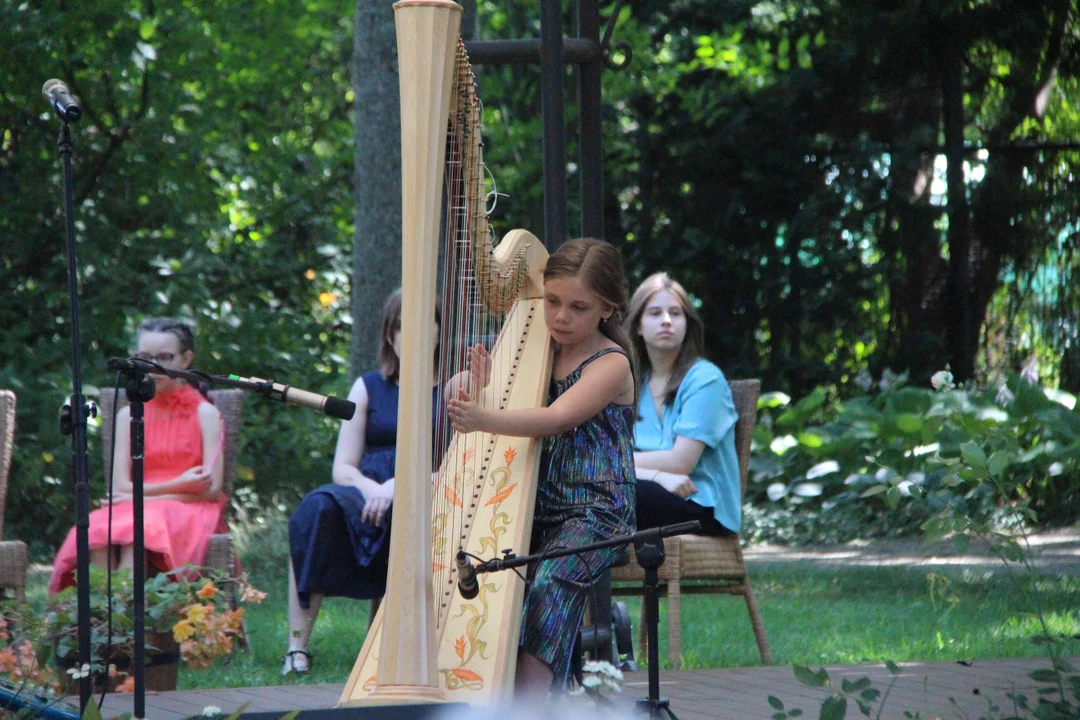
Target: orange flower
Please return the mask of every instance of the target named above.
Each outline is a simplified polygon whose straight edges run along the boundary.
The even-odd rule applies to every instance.
[[[212,581],[208,579],[196,593],[200,599],[207,600],[214,598],[218,594],[218,590]]]
[[[128,675],[121,684],[117,686],[116,691],[118,693],[133,693],[135,688],[134,676]]]
[[[452,674],[459,679],[467,682],[470,681],[483,681],[483,677],[474,672],[464,668],[451,669]]]
[[[461,635],[455,642],[455,650],[459,658],[463,659],[465,650],[465,636]]]
[[[248,602],[261,603],[266,597],[268,593],[256,589],[250,585],[244,585],[243,593],[241,599],[242,602]]]
[[[445,498],[454,505],[459,507],[463,507],[462,501],[455,491],[448,484],[444,484],[444,490]]]
[[[517,483],[510,485],[495,495],[485,503],[485,507],[498,503],[506,499],[516,487]]]
[[[516,456],[517,452],[513,447],[508,447],[504,454],[504,458],[508,466],[512,463]]]
[[[16,657],[13,648],[7,647],[0,651],[0,673],[12,673],[16,668]]]

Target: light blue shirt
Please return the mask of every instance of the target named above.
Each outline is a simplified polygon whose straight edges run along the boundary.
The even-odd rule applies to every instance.
[[[635,426],[635,449],[644,452],[671,450],[678,436],[702,442],[705,446],[697,464],[689,476],[698,490],[688,498],[700,505],[713,508],[715,519],[727,529],[737,532],[741,526],[741,498],[738,459],[735,447],[735,427],[737,415],[729,385],[718,367],[706,360],[700,358],[689,370],[680,384],[673,404],[664,405],[662,417],[658,418],[652,395],[645,386],[640,394],[638,406],[639,416]]]

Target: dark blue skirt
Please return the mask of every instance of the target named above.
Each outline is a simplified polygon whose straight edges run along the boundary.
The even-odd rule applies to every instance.
[[[360,599],[378,598],[384,596],[389,554],[391,508],[381,529],[364,523],[361,518],[366,501],[362,493],[356,488],[331,483],[313,490],[304,497],[289,520],[290,553],[295,574],[300,604],[305,608],[309,607],[311,593]],[[392,453],[366,453],[360,470],[380,483],[394,475]]]

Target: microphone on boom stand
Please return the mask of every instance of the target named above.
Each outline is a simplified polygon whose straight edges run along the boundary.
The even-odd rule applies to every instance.
[[[272,399],[287,403],[311,408],[322,412],[329,416],[346,421],[351,420],[355,413],[356,407],[352,401],[334,396],[323,395],[269,380],[254,377],[246,378],[231,375],[228,379],[260,386],[257,391]]]
[[[479,586],[476,575],[476,569],[468,560],[466,553],[460,549],[456,556],[456,565],[458,577],[458,587],[459,593],[463,599],[470,600],[476,598],[479,592]]]

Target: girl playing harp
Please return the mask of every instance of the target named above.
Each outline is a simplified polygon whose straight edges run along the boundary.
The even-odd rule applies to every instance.
[[[512,572],[484,575],[475,596],[457,593],[456,553],[488,558],[508,548],[525,553],[537,514],[537,544],[577,544],[631,529],[634,518],[634,481],[630,441],[635,388],[630,364],[613,342],[625,304],[621,265],[613,247],[595,240],[570,243],[551,261],[541,242],[525,230],[512,230],[496,245],[488,230],[479,104],[464,48],[456,36],[462,8],[449,0],[402,0],[395,5],[402,118],[402,383],[398,425],[414,431],[399,434],[387,601],[380,608],[343,691],[339,707],[449,701],[483,705],[507,700],[515,684],[520,638],[524,636],[522,686],[547,689],[568,682],[570,653],[593,575],[613,560],[608,553],[589,556],[587,571],[570,564],[545,564],[526,602],[524,581]],[[440,256],[444,258],[442,357],[453,362],[438,371],[444,387],[461,374],[468,347],[480,342],[490,349],[491,370],[473,365],[472,375],[487,379],[474,387],[448,388],[453,399],[463,389],[470,402],[455,402],[457,417],[441,416],[472,432],[426,428],[433,400],[419,380],[432,374],[428,328]],[[560,344],[552,386],[552,339]],[[432,447],[440,461],[434,481],[430,477]],[[537,492],[541,467],[545,467],[545,488]],[[447,217],[440,223],[440,207],[445,196]],[[557,409],[537,411],[550,398]],[[445,228],[445,246],[437,247],[441,227]],[[545,321],[559,323],[552,334]],[[523,607],[528,628],[522,631]]]
[[[544,316],[556,349],[546,408],[508,410],[480,407],[463,390],[448,405],[453,427],[463,434],[478,431],[521,437],[544,437],[530,552],[579,546],[634,532],[635,478],[632,443],[636,388],[630,360],[630,342],[620,327],[626,304],[621,257],[612,245],[598,240],[582,239],[564,244],[548,261],[544,274]],[[518,657],[516,692],[544,696],[552,687],[566,689],[570,682],[571,655],[594,579],[617,560],[619,549],[607,549],[538,563],[526,595]]]

